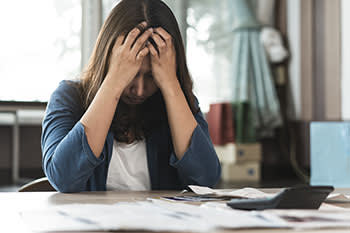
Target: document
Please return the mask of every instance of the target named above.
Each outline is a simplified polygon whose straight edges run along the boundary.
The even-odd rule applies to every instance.
[[[347,195],[339,193],[332,193],[327,197],[326,202],[331,203],[350,203],[350,195]]]
[[[98,204],[72,204],[56,206],[46,210],[26,211],[20,213],[21,218],[30,229],[37,232],[50,231],[63,231],[86,230],[96,231],[101,230],[105,231],[128,230],[165,231],[209,232],[219,228],[265,228],[286,227],[283,221],[275,222],[261,218],[250,212],[237,210],[216,208],[179,203],[175,203],[167,201],[153,199],[148,201],[130,202],[122,202],[110,205]]]
[[[199,195],[210,195],[218,197],[222,197],[243,198],[265,198],[274,196],[277,193],[266,193],[254,188],[247,187],[242,189],[233,190],[225,189],[227,190],[217,189],[213,189],[206,187],[201,186],[189,185],[189,188],[195,193]],[[325,202],[330,203],[350,203],[350,195],[343,194],[339,193],[330,193]]]
[[[266,198],[274,196],[276,194],[266,193],[254,188],[246,188],[235,190],[227,190],[213,189],[206,187],[193,185],[189,185],[189,188],[195,193],[199,195],[208,195],[210,194],[218,196],[225,196],[235,198]]]
[[[330,211],[308,210],[272,210],[260,211],[259,215],[263,217],[270,218],[272,217],[276,219],[276,221],[284,221],[289,228],[298,229],[310,229],[333,228],[350,228],[350,210],[343,210],[341,211]]]
[[[328,228],[350,227],[350,211],[338,210],[325,211],[309,210],[281,210],[247,211],[235,210],[227,207],[224,203],[216,203],[212,202],[201,205],[194,205],[182,203],[166,201],[158,199],[149,199],[148,201],[126,202],[121,202],[113,204],[71,204],[54,206],[47,209],[41,209],[21,212],[20,215],[25,224],[33,231],[39,232],[56,231],[114,231],[121,230],[125,231],[129,230],[138,231],[171,231],[198,232],[209,232],[214,230],[225,229],[264,228],[291,228],[295,229]]]
[[[227,201],[231,200],[231,197],[217,197],[202,195],[192,196],[182,195],[178,195],[176,196],[166,196],[160,197],[163,199],[173,201],[192,202],[200,202],[217,201]]]
[[[319,209],[319,210],[323,211],[336,210],[342,210],[346,211],[346,208],[337,206],[333,204],[322,203]]]
[[[294,210],[288,209],[284,210],[282,209],[276,210],[252,211],[250,213],[254,214],[256,217],[264,219],[276,224],[276,226],[285,226],[285,228],[298,229],[311,229],[334,228],[350,228],[350,209],[347,209],[327,204],[322,204],[319,210]],[[224,203],[211,202],[202,204],[202,206],[205,206],[209,208],[231,209]]]

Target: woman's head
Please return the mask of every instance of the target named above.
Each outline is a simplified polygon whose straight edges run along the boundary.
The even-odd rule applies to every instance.
[[[144,101],[153,95],[158,89],[158,88],[153,78],[152,73],[150,57],[148,54],[144,59],[138,72],[134,78],[131,82],[124,90],[122,94],[121,99],[124,103],[131,105],[136,105],[144,103]]]
[[[116,5],[107,18],[100,32],[88,65],[81,77],[82,98],[85,110],[89,106],[106,76],[109,66],[109,62],[113,47],[116,40],[120,35],[125,35],[136,26],[143,32],[150,27],[154,28],[161,27],[167,31],[172,37],[176,53],[176,74],[189,105],[193,113],[197,112],[194,96],[192,92],[192,82],[187,67],[184,47],[177,21],[168,6],[160,0],[122,0]],[[124,91],[121,99],[127,105],[144,103],[145,99],[160,91],[152,79],[151,70],[150,59],[148,55],[144,60],[142,65],[138,73],[134,79]],[[147,26],[143,28],[139,24],[146,20]],[[149,42],[158,48],[150,37]],[[162,95],[157,95],[160,99]]]

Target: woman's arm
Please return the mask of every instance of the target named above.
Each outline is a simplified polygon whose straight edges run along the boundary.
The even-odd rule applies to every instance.
[[[81,123],[84,127],[86,136],[90,147],[96,157],[99,158],[101,154],[106,138],[109,129],[122,91],[120,87],[120,90],[112,88],[114,86],[110,84],[110,78],[106,78],[103,82],[92,102],[89,107],[80,120]]]
[[[46,176],[55,189],[61,192],[78,192],[87,190],[87,182],[94,171],[94,169],[104,162],[104,155],[96,159],[88,144],[83,125],[79,121],[83,112],[80,100],[80,96],[77,83],[70,81],[62,81],[56,90],[52,93],[45,112],[45,116],[42,123],[42,135],[41,139],[42,155],[42,166]]]
[[[43,158],[43,169],[50,182],[58,191],[65,192],[73,192],[86,191],[87,182],[93,173],[96,167],[103,163],[104,157],[102,151],[105,143],[108,130],[118,102],[120,94],[129,81],[129,79],[133,79],[135,71],[139,62],[144,55],[148,53],[148,49],[135,52],[137,50],[135,46],[138,41],[144,40],[144,35],[138,38],[134,46],[127,47],[139,32],[137,30],[132,31],[123,44],[127,49],[122,49],[121,44],[124,38],[121,37],[117,39],[116,45],[113,49],[113,57],[110,61],[111,65],[108,74],[95,97],[88,110],[84,113],[80,101],[80,96],[75,84],[66,81],[61,83],[51,96],[46,111],[42,126],[42,137],[41,141]],[[123,62],[119,62],[118,58],[123,60]]]
[[[132,80],[140,69],[143,59],[149,52],[148,47],[142,48],[145,43],[151,34],[153,30],[148,30],[145,32],[134,42],[140,32],[139,28],[134,28],[128,35],[124,43],[123,44],[124,36],[119,36],[115,43],[110,60],[110,66],[107,75],[92,102],[80,121],[84,126],[89,145],[95,156],[98,158],[101,154],[106,138],[109,129],[118,103],[121,95],[124,89]],[[142,23],[144,27],[147,24]]]
[[[218,182],[221,173],[221,169],[219,161],[209,136],[208,126],[200,110],[194,117],[187,102],[176,75],[176,59],[175,49],[173,45],[171,36],[162,28],[157,28],[152,36],[158,47],[159,54],[151,44],[147,44],[150,50],[152,62],[152,69],[153,75],[157,84],[160,88],[165,100],[172,140],[174,153],[170,157],[170,164],[177,169],[180,178],[184,186],[191,184],[207,186],[213,186]]]
[[[197,123],[189,107],[176,75],[176,52],[172,41],[172,37],[162,28],[156,28],[152,36],[158,47],[159,54],[150,42],[148,46],[150,50],[152,62],[152,70],[155,80],[163,95],[166,105],[168,120],[171,131],[175,154],[179,160],[181,159],[187,149],[188,149],[193,132],[197,125]]]
[[[175,77],[173,82],[167,85],[163,85],[161,89],[165,101],[168,118],[175,153],[178,159],[181,160],[187,149],[188,149],[193,132],[197,125],[197,122],[194,117],[190,109],[186,99],[178,81],[176,77]]]

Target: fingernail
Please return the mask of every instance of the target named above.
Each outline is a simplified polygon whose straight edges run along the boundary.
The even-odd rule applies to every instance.
[[[148,30],[149,32],[153,32],[153,28],[149,28]]]

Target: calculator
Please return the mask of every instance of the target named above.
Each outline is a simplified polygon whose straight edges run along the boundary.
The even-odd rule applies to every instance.
[[[253,210],[276,209],[318,209],[322,203],[327,197],[335,188],[332,186],[301,186],[295,187],[285,188],[274,196],[267,198],[243,199],[231,199],[227,204],[230,208],[245,210]]]

